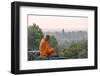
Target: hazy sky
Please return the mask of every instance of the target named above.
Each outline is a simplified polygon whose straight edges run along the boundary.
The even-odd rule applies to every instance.
[[[39,26],[42,30],[47,32],[48,31],[61,31],[63,29],[66,31],[87,31],[88,29],[88,18],[86,17],[65,17],[61,16],[63,17],[59,16],[44,16],[40,15],[42,16],[38,15],[40,16],[36,15],[38,16],[34,15],[28,15],[28,26],[33,25],[31,24],[36,23],[38,26],[39,24]]]

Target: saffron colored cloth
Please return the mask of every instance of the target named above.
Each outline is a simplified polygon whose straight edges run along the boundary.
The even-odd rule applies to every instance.
[[[51,55],[54,51],[54,48],[50,48],[48,43],[45,38],[41,38],[43,39],[40,41],[39,49],[40,53],[40,56],[47,56]]]

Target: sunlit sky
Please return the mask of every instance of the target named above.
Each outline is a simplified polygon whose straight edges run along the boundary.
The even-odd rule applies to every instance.
[[[88,29],[88,18],[86,17],[70,17],[72,16],[68,17],[70,16],[66,17],[68,16],[65,17],[61,16],[63,17],[59,16],[44,16],[40,15],[42,16],[38,15],[28,15],[28,26],[30,26],[34,23],[36,23],[38,26],[39,24],[39,26],[42,30],[46,32],[51,31],[61,31],[63,29],[66,31],[87,31]]]

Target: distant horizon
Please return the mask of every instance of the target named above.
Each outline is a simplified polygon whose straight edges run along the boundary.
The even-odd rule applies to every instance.
[[[81,32],[79,31],[84,32],[89,32],[86,30],[71,30],[67,31],[63,31],[66,32]],[[58,31],[45,31],[46,32],[63,32],[60,30]],[[43,32],[44,32],[44,31],[43,31]]]
[[[72,31],[88,31],[88,18],[74,17],[63,17],[59,16],[61,17],[57,16],[44,16],[40,15],[42,16],[38,15],[40,16],[36,15],[37,16],[33,15],[28,15],[28,26],[32,26],[33,24],[34,23],[40,27],[44,32],[51,31],[51,32],[54,31],[62,31],[63,28],[65,31],[65,32]]]
[[[58,30],[54,29],[55,30],[51,29],[46,29],[44,30],[42,29],[43,32],[62,32],[62,29]],[[64,32],[77,32],[81,31],[84,32],[88,32],[88,30],[65,30],[64,28]]]

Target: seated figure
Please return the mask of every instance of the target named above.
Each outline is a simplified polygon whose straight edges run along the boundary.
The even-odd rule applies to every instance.
[[[47,35],[41,39],[39,47],[40,56],[42,56],[46,57],[51,56],[55,51],[53,50],[55,49],[50,47],[48,42],[50,38],[50,37],[51,36]]]

